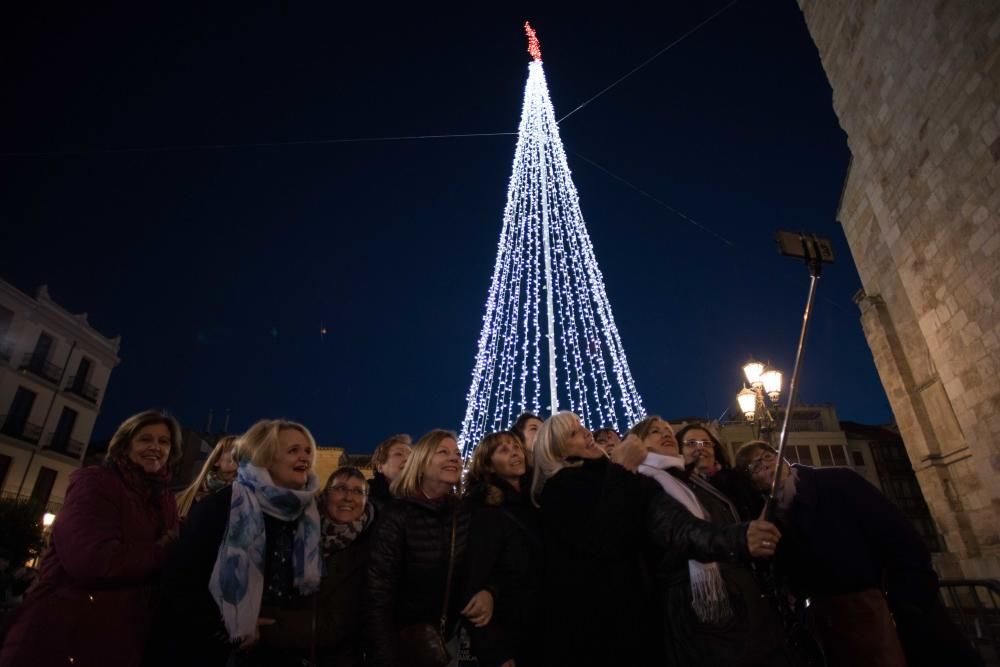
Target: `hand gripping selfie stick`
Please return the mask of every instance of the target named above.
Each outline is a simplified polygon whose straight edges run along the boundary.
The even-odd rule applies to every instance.
[[[772,520],[776,502],[776,498],[781,482],[783,456],[787,440],[788,430],[795,400],[805,341],[813,308],[817,286],[824,263],[833,263],[834,257],[830,240],[812,235],[783,231],[778,231],[775,235],[781,255],[802,258],[807,265],[810,275],[810,283],[794,365],[787,396],[787,402],[779,438],[776,463],[768,497],[765,505],[764,516]]]

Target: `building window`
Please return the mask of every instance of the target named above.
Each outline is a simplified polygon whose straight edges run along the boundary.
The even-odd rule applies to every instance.
[[[798,463],[812,466],[814,464],[809,445],[792,445],[786,447],[787,460],[792,463]]]
[[[845,448],[839,445],[821,445],[817,447],[821,466],[847,466],[847,458]]]
[[[78,415],[76,411],[68,407],[64,407],[61,414],[55,431],[52,436],[51,447],[55,451],[66,452],[70,449],[71,437]]]
[[[7,342],[7,339],[13,319],[13,312],[0,305],[0,362],[6,362],[10,360],[12,355],[12,344]]]
[[[3,421],[0,430],[6,434],[21,439],[26,439],[37,443],[40,429],[34,425],[30,424],[29,420],[37,394],[24,387],[18,387],[13,398],[8,414],[2,417]]]
[[[45,333],[41,333],[36,343],[35,348],[32,353],[30,362],[33,367],[38,366],[42,366],[48,361],[54,341],[52,337]]]
[[[36,501],[43,505],[48,504],[57,475],[57,471],[46,467],[41,467],[38,472],[34,486],[31,495],[31,499]]]
[[[12,458],[5,455],[0,455],[0,492],[4,489],[5,484],[12,462]]]
[[[859,467],[864,467],[865,463],[864,458],[862,452],[858,451],[852,451],[852,457],[854,466]]]
[[[77,383],[81,385],[89,381],[92,363],[87,357],[81,357],[75,377]]]

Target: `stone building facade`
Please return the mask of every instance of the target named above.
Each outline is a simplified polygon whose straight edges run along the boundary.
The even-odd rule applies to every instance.
[[[909,0],[798,0],[833,90],[833,107],[847,136],[852,158],[838,214],[864,286],[857,296],[861,321],[920,485],[950,554],[937,562],[942,575],[1000,578],[1000,319],[996,302],[1000,297],[1000,6],[993,0],[944,0],[913,2]]]
[[[52,300],[46,287],[40,287],[33,297],[0,279],[0,490],[7,496],[29,497],[55,512],[61,506],[70,476],[84,460],[113,369],[119,364],[120,337],[107,338],[88,324],[86,313],[72,314]]]

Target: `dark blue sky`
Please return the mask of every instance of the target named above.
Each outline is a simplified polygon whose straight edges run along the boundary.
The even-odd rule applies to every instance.
[[[73,311],[86,311],[100,332],[122,335],[121,364],[114,372],[95,437],[107,436],[121,417],[150,406],[167,407],[190,426],[203,427],[208,410],[232,410],[232,428],[243,428],[262,416],[287,416],[309,424],[321,442],[367,452],[384,434],[460,424],[500,225],[516,137],[121,152],[106,149],[303,141],[334,138],[514,131],[518,125],[528,61],[521,25],[527,17],[539,31],[553,103],[559,118],[726,4],[689,2],[645,9],[611,6],[589,13],[465,9],[436,15],[379,3],[350,16],[341,7],[242,6],[239,13],[149,9],[145,4],[14,16],[3,26],[0,143],[0,276],[27,291],[48,282],[53,298]],[[720,415],[740,386],[740,365],[752,353],[790,371],[807,287],[805,267],[776,254],[771,234],[778,228],[811,230],[834,239],[840,260],[824,274],[803,375],[802,400],[835,403],[842,419],[888,421],[888,407],[851,298],[860,284],[835,213],[849,157],[815,47],[794,0],[744,0],[561,124],[562,135],[629,361],[648,410],[668,415]],[[580,159],[583,155],[730,240],[730,247]]]

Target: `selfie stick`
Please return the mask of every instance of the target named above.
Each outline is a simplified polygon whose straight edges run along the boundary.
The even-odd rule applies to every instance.
[[[810,283],[794,365],[787,398],[787,402],[779,438],[776,463],[768,497],[765,505],[764,516],[772,518],[777,494],[780,487],[786,441],[797,390],[805,341],[814,304],[816,290],[824,262],[831,263],[835,260],[829,240],[802,233],[779,231],[775,235],[781,254],[804,259],[810,274]]]

